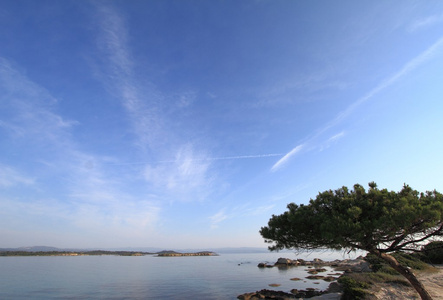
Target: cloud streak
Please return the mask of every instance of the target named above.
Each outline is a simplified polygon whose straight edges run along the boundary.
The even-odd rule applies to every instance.
[[[292,149],[292,150],[285,155],[279,160],[271,167],[271,171],[274,172],[281,168],[286,164],[288,163],[290,159],[291,159],[298,154],[305,148],[305,144],[301,144]]]
[[[17,170],[16,169],[9,166],[3,165],[5,164],[0,164],[0,187],[5,187],[3,188],[19,185],[32,185],[35,183],[35,179],[22,174],[22,173]]]
[[[98,17],[100,21],[100,31],[99,44],[105,59],[104,63],[105,69],[103,79],[111,92],[116,92],[121,101],[123,106],[129,115],[139,140],[139,145],[143,150],[147,147],[155,148],[159,141],[159,137],[162,136],[162,120],[157,116],[159,108],[157,104],[159,98],[162,98],[149,83],[144,83],[143,92],[135,79],[133,67],[135,63],[131,57],[130,50],[128,49],[127,32],[124,20],[112,6],[102,5],[97,5]]]
[[[55,112],[57,101],[49,92],[19,72],[5,58],[0,58],[0,99],[4,105],[2,113],[8,115],[2,121],[0,128],[9,134],[9,140],[26,148],[26,154],[17,164],[26,164],[26,168],[17,166],[10,166],[0,161],[0,185],[3,189],[0,195],[0,202],[3,214],[16,216],[17,220],[33,220],[32,224],[39,224],[34,228],[26,228],[34,232],[42,229],[49,235],[54,234],[61,238],[66,233],[57,232],[57,228],[44,228],[48,222],[63,223],[68,227],[79,229],[92,241],[96,237],[108,231],[108,241],[114,241],[117,235],[110,235],[110,228],[118,229],[124,238],[124,231],[129,228],[135,232],[147,232],[155,226],[161,208],[148,197],[135,197],[119,189],[122,184],[121,173],[118,177],[103,171],[101,162],[106,161],[103,157],[83,152],[73,138],[71,128],[78,122],[65,120]],[[20,186],[19,196],[13,200],[8,197],[7,190]],[[2,218],[0,226],[8,226],[8,220]],[[25,226],[25,222],[18,222],[18,226]],[[2,156],[2,160],[8,159]],[[90,226],[93,222],[95,226]]]
[[[188,161],[193,161],[197,162],[202,161],[206,161],[229,160],[233,160],[252,159],[256,159],[274,157],[284,156],[284,154],[280,153],[271,153],[267,154],[247,155],[228,156],[218,157],[208,157],[196,158],[188,159]],[[107,165],[111,165],[118,166],[123,165],[143,165],[148,164],[171,163],[176,163],[182,161],[180,160],[174,159],[176,160],[164,160],[147,162],[138,162],[116,163],[111,163]]]
[[[127,39],[128,33],[124,19],[112,5],[98,5],[97,10],[100,27],[99,42],[101,51],[104,55],[103,65],[104,73],[109,75],[101,77],[111,92],[119,98],[129,118],[136,137],[137,154],[139,158],[134,162],[117,162],[108,165],[120,166],[131,165],[144,165],[141,176],[145,181],[147,188],[153,188],[158,196],[164,199],[171,199],[184,201],[202,199],[211,192],[215,176],[212,172],[211,163],[217,160],[240,159],[253,158],[252,156],[220,157],[211,158],[202,147],[194,144],[191,139],[182,134],[177,134],[175,130],[171,129],[177,122],[168,113],[171,109],[165,110],[163,105],[165,96],[148,80],[144,80],[143,84],[139,83],[133,67],[136,63],[131,56],[131,49]],[[183,109],[194,101],[195,93],[185,93],[177,105],[177,109]],[[258,154],[254,158],[259,158]]]
[[[218,212],[210,217],[209,218],[211,222],[210,228],[213,229],[215,229],[219,227],[219,223],[229,218],[229,216],[225,213],[225,209],[223,209]]]
[[[412,32],[420,31],[420,30],[431,27],[438,24],[439,23],[443,22],[443,14],[439,14],[441,15],[433,15],[426,18],[420,19],[412,23],[410,27],[409,26],[409,31]]]
[[[433,57],[443,46],[443,37],[439,39],[432,45],[420,54],[405,64],[400,70],[384,80],[373,89],[353,103],[346,109],[337,116],[333,121],[328,124],[318,132],[316,136],[322,133],[341,122],[341,121],[349,116],[353,111],[364,103],[378,94],[389,87],[393,85],[406,76]]]
[[[271,171],[274,172],[287,164],[290,159],[291,159],[303,149],[305,145],[312,143],[314,139],[318,138],[322,134],[334,127],[348,117],[360,106],[375,96],[396,83],[416,69],[434,57],[436,53],[440,51],[443,46],[443,37],[442,37],[420,54],[408,62],[398,71],[378,84],[378,85],[356,101],[343,111],[337,115],[334,119],[319,130],[303,144],[297,146],[290,151],[272,166]]]

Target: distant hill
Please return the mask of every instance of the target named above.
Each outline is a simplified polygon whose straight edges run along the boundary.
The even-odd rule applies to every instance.
[[[91,248],[87,249],[75,248],[60,248],[48,246],[28,246],[30,247],[6,248],[0,248],[0,251],[21,251],[32,252],[69,251],[91,251],[95,250],[116,251],[138,251],[154,253],[187,253],[208,251],[217,253],[221,254],[250,253],[267,253],[270,251],[266,248],[250,247],[235,247],[213,248],[204,248],[184,249],[164,250],[160,248],[150,247],[132,247],[110,248]]]
[[[172,250],[165,250],[157,252],[157,254],[178,254],[180,253]]]
[[[33,252],[43,252],[60,251],[58,252],[65,251],[82,251],[82,249],[63,249],[54,247],[46,246],[31,246],[29,247],[7,248],[0,248],[0,251],[14,251]]]

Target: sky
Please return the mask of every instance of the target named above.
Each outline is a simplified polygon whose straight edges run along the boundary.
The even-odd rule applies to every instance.
[[[399,191],[405,183],[420,191],[435,190],[443,192],[443,1],[358,1],[213,0],[83,1],[63,0],[0,0],[0,248],[39,245],[82,248],[155,247],[168,249],[230,247],[267,247],[259,232],[273,214],[283,214],[288,203],[306,204],[321,191],[375,181],[379,188]]]

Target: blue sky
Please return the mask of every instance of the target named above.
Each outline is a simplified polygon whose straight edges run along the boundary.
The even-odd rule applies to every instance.
[[[266,247],[258,232],[272,215],[283,213],[288,202],[305,203],[322,191],[374,181],[382,188],[398,190],[406,183],[419,190],[443,190],[443,2],[439,1],[233,1],[44,1],[2,0],[0,9],[0,247],[47,245],[59,247],[158,247],[163,248]]]

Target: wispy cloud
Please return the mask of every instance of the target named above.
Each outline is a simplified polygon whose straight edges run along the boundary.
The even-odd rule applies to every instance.
[[[239,204],[234,206],[226,207],[219,210],[214,214],[208,218],[210,222],[210,229],[216,229],[220,227],[222,222],[229,219],[240,218],[244,219],[253,216],[255,217],[261,215],[265,214],[267,215],[271,209],[275,208],[275,204],[269,204],[257,205],[257,203],[249,203]]]
[[[439,14],[435,15],[429,16],[428,17],[420,19],[415,21],[409,26],[408,30],[411,32],[416,32],[433,26],[437,25],[442,22],[443,22],[443,14]]]
[[[273,85],[263,87],[259,94],[259,99],[253,106],[261,107],[278,106],[282,105],[295,104],[302,102],[312,101],[314,93],[318,93],[320,91],[340,91],[345,89],[348,87],[349,83],[336,78],[340,76],[338,68],[326,68],[328,69],[318,71],[313,74],[298,74],[295,76],[288,76],[284,78],[279,78]]]
[[[287,164],[289,160],[298,154],[305,148],[305,144],[302,144],[295,147],[289,152],[285,155],[272,166],[271,171],[274,172],[281,168],[286,164]]]
[[[198,142],[186,136],[186,128],[180,128],[184,134],[179,135],[173,126],[177,123],[173,115],[179,115],[176,110],[186,110],[195,102],[198,95],[197,91],[190,89],[182,93],[177,93],[173,91],[162,92],[145,77],[142,85],[139,81],[134,67],[136,63],[131,53],[131,46],[128,38],[129,34],[124,17],[111,5],[100,3],[97,7],[97,14],[99,22],[99,41],[103,74],[102,79],[110,92],[120,100],[130,120],[136,139],[136,146],[138,146],[137,159],[133,162],[116,161],[111,165],[144,165],[142,177],[149,188],[154,188],[156,195],[162,195],[162,198],[186,201],[204,199],[214,188],[213,182],[217,177],[216,170],[212,167],[214,161],[223,160],[256,159],[277,156],[282,154],[267,154],[224,156],[220,157],[212,155],[205,148],[204,137],[200,137]],[[165,95],[172,95],[174,108],[164,108]]]
[[[340,132],[332,136],[323,143],[324,144],[319,145],[320,151],[322,151],[329,148],[330,147],[334,144],[336,143],[345,136],[345,132],[343,131]]]
[[[228,217],[229,216],[225,213],[225,209],[223,209],[221,210],[209,218],[211,222],[210,228],[213,229],[215,229],[219,227],[219,223],[227,219]]]
[[[231,156],[211,157],[195,157],[192,159],[187,158],[187,161],[193,161],[197,162],[202,161],[208,161],[227,160],[231,160],[252,159],[256,159],[283,156],[285,154],[279,153],[269,153],[267,154],[244,155]],[[172,163],[180,163],[181,161],[177,159],[182,159],[178,152],[177,154],[179,158],[168,160],[153,161],[137,162],[131,162],[111,163],[107,165],[117,165],[115,166],[124,165],[142,165],[149,164]]]
[[[34,184],[35,180],[34,178],[31,178],[23,174],[14,168],[0,163],[0,187],[4,187],[4,188],[22,184],[26,185],[30,185]]]
[[[152,147],[156,147],[162,135],[162,122],[158,115],[159,106],[157,105],[161,96],[150,83],[144,83],[142,88],[135,77],[133,68],[135,63],[131,57],[131,53],[128,46],[127,38],[128,34],[124,20],[112,6],[108,5],[100,4],[97,8],[100,25],[99,45],[104,56],[104,71],[103,80],[111,92],[116,94],[129,115],[139,140],[139,145],[141,148]]]
[[[246,210],[245,214],[254,216],[259,215],[266,213],[271,210],[271,209],[275,207],[275,204],[271,204],[269,205],[264,205],[256,207],[251,208]]]
[[[318,134],[322,133],[334,126],[350,115],[358,107],[378,94],[387,88],[393,85],[404,77],[409,74],[423,64],[433,57],[438,51],[440,51],[443,45],[443,37],[439,39],[432,45],[420,54],[405,64],[400,70],[384,80],[373,89],[368,92],[367,94],[360,98],[352,104],[346,109],[338,115],[335,119],[320,130]]]
[[[340,113],[330,122],[321,128],[303,144],[299,145],[294,148],[272,166],[271,171],[276,171],[286,164],[287,164],[289,160],[301,151],[305,145],[310,144],[317,138],[324,133],[337,125],[352,114],[358,107],[383,91],[396,83],[435,56],[435,54],[442,50],[443,44],[443,37],[442,37],[420,54],[408,62],[398,71],[378,84],[378,85],[362,97],[357,100]],[[343,136],[339,135],[334,138],[337,139]],[[311,147],[312,150],[317,147]]]
[[[211,167],[207,160],[195,159],[203,154],[196,154],[191,145],[185,145],[176,151],[176,159],[169,164],[157,164],[156,166],[148,165],[144,168],[144,177],[147,182],[157,188],[164,194],[163,196],[173,193],[176,200],[200,200],[204,199],[211,188],[212,182],[208,174],[208,169]]]
[[[9,111],[11,115],[7,118],[3,118],[0,122],[0,127],[7,131],[12,136],[18,138],[30,138],[34,140],[44,140],[49,142],[60,143],[65,137],[66,130],[79,123],[75,121],[65,119],[53,112],[53,108],[57,101],[47,90],[37,85],[16,70],[11,62],[4,58],[0,57],[0,87],[3,92],[0,98],[2,100],[3,112],[5,113]]]
[[[131,228],[134,232],[150,230],[155,224],[161,208],[149,197],[133,196],[120,190],[122,183],[121,174],[117,176],[104,172],[102,163],[108,158],[83,152],[74,139],[71,130],[77,122],[65,119],[56,113],[57,100],[46,90],[18,71],[5,58],[0,58],[0,99],[4,105],[2,113],[7,114],[2,120],[1,127],[8,135],[9,141],[22,145],[26,156],[18,164],[33,165],[29,168],[12,166],[0,161],[0,187],[29,186],[34,190],[38,189],[39,193],[30,193],[25,188],[21,188],[25,200],[11,200],[2,193],[0,201],[3,213],[25,218],[35,219],[42,226],[50,220],[68,222],[68,226],[87,229],[91,238],[95,234],[119,227],[123,237],[123,229]],[[54,176],[57,176],[57,187],[53,193]],[[108,239],[112,240],[113,238],[109,233]],[[87,226],[93,223],[98,226]],[[0,221],[3,227],[5,221]],[[37,226],[31,230],[38,230]]]

